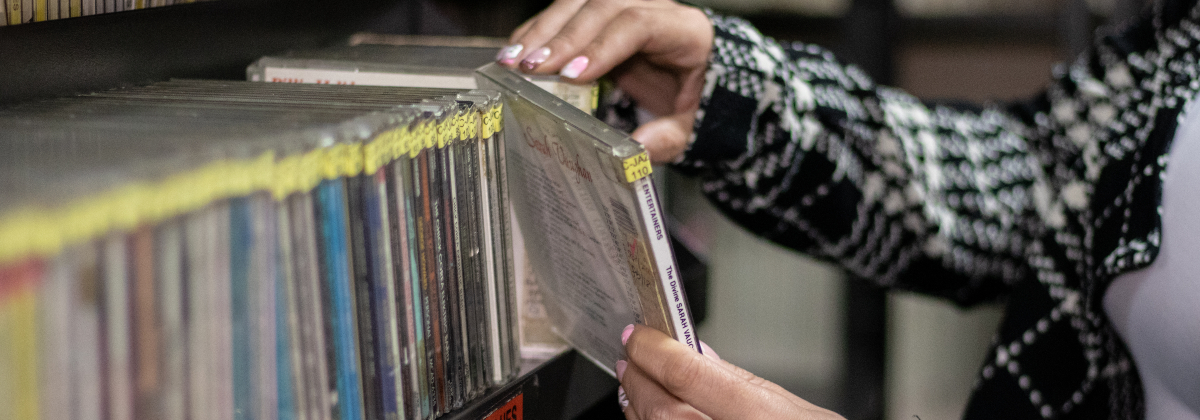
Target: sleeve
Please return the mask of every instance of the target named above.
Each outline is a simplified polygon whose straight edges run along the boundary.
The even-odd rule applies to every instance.
[[[860,69],[838,63],[830,52],[815,46],[800,44],[782,45],[766,38],[741,19],[711,15],[716,36],[692,143],[675,168],[701,178],[703,191],[727,216],[751,231],[774,242],[838,264],[855,275],[870,279],[881,285],[945,297],[964,305],[998,298],[1032,272],[1022,256],[1046,223],[1033,206],[1044,176],[1030,138],[1038,132],[1031,122],[997,105],[973,109],[924,104],[904,92],[875,85]]]

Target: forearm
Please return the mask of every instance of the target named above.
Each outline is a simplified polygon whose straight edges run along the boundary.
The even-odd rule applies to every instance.
[[[752,231],[779,243],[838,263],[855,274],[889,285],[943,295],[965,303],[993,296],[1026,273],[1021,251],[1041,222],[1032,211],[1028,194],[1043,176],[1025,141],[1029,129],[1020,121],[994,108],[972,111],[927,106],[901,91],[877,86],[858,69],[838,63],[831,53],[814,46],[776,44],[740,20],[713,16],[716,37],[693,142],[677,168],[703,177],[705,193],[730,217]]]

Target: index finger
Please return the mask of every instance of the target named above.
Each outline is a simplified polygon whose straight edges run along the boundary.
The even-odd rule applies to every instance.
[[[518,63],[531,52],[545,43],[561,30],[578,12],[589,0],[558,0],[518,27],[509,38],[509,45],[521,45],[522,49],[514,58],[514,63]]]

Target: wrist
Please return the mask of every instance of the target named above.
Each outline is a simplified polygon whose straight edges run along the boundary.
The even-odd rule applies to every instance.
[[[746,153],[746,137],[749,133],[757,102],[745,92],[734,92],[726,88],[732,73],[738,70],[732,66],[728,45],[748,42],[741,35],[729,30],[735,24],[747,25],[739,19],[722,16],[709,9],[702,9],[709,21],[713,36],[701,82],[700,96],[691,135],[684,151],[676,161],[675,166],[685,172],[701,171],[723,160],[733,159]]]

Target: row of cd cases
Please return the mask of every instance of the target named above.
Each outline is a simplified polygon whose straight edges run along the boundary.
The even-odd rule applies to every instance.
[[[496,91],[353,87],[180,80],[23,104],[0,111],[0,289],[0,419],[182,419],[187,418],[428,419],[453,410],[517,373],[519,358],[515,335],[512,246],[506,187],[500,97]]]
[[[0,0],[0,26],[15,25],[119,12],[129,11],[180,4],[192,3],[205,0]]]

